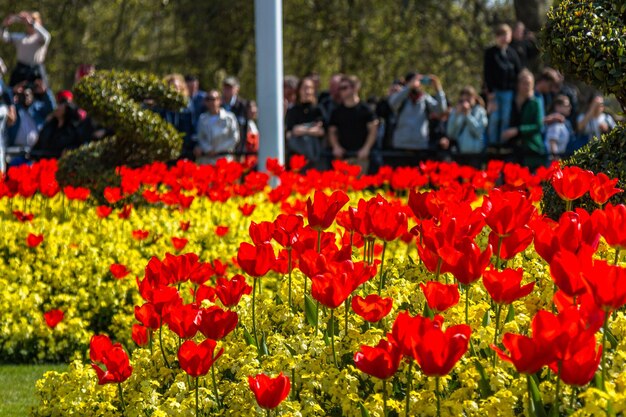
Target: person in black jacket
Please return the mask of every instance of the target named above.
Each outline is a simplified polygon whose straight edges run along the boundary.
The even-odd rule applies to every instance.
[[[495,32],[496,44],[486,50],[484,61],[484,80],[487,91],[487,95],[489,102],[488,109],[492,110],[489,121],[489,143],[494,144],[499,144],[502,131],[506,130],[509,126],[509,121],[518,75],[521,69],[520,59],[514,49],[510,47],[512,35],[510,26],[503,24],[498,26]]]
[[[61,94],[66,92],[62,92],[57,95],[58,105],[56,109],[49,115],[40,133],[37,141],[31,150],[31,158],[35,160],[51,158],[59,158],[66,150],[76,148],[81,144],[79,128],[80,117],[76,106],[65,96]]]

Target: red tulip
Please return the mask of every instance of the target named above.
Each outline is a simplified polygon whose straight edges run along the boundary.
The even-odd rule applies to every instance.
[[[301,155],[294,155],[290,158],[289,163],[290,169],[295,172],[299,172],[306,166],[308,162],[305,156]]]
[[[434,281],[430,281],[425,284],[420,283],[420,287],[425,295],[427,303],[430,309],[437,313],[442,312],[455,305],[458,303],[460,296],[457,285],[452,284],[448,285]]]
[[[363,298],[358,295],[352,298],[352,302],[351,302],[353,311],[365,320],[372,323],[380,321],[383,318],[388,315],[391,310],[393,303],[392,298],[383,298],[376,294],[371,294]]]
[[[369,201],[367,207],[367,212],[370,218],[369,222],[375,236],[384,241],[393,241],[402,235],[407,230],[407,218],[406,214],[403,210],[388,203],[383,197],[379,195]]]
[[[495,303],[502,304],[510,304],[514,301],[530,294],[534,287],[534,281],[521,287],[521,282],[523,278],[523,268],[515,270],[507,268],[501,271],[493,269],[485,271],[483,278],[483,282],[485,287]]]
[[[217,296],[225,307],[233,307],[237,305],[244,294],[250,294],[252,290],[252,287],[246,283],[245,277],[243,275],[237,274],[230,280],[223,278],[217,278],[217,281],[215,289]]]
[[[192,296],[194,296],[194,302],[198,304],[205,300],[212,302],[216,300],[217,296],[215,288],[203,284],[198,286],[195,290],[190,289]],[[220,279],[222,278],[217,278]]]
[[[113,344],[107,336],[99,335],[94,335],[90,342],[90,357],[92,361],[92,367],[95,371],[98,377],[98,384],[101,385],[109,383],[120,383],[129,378],[132,373],[132,367],[129,362],[129,357],[119,343]],[[104,365],[106,370],[103,370],[98,363]]]
[[[61,310],[57,309],[53,309],[44,313],[44,318],[46,323],[48,327],[53,329],[54,328],[63,320],[64,316],[64,312]]]
[[[408,205],[411,210],[418,220],[420,220],[438,217],[439,208],[433,203],[434,192],[419,192],[412,189],[409,194]]]
[[[18,210],[11,211],[18,221],[23,222],[31,222],[35,216],[31,213],[24,213]]]
[[[562,169],[557,169],[554,173],[552,179],[552,184],[555,191],[563,201],[573,201],[583,196],[589,190],[591,181],[594,175],[591,171],[585,170],[575,166],[570,167],[565,167]]]
[[[105,205],[101,205],[97,207],[96,208],[96,215],[100,218],[105,218],[109,216],[113,210],[112,207],[110,207]]]
[[[104,192],[104,197],[109,203],[110,204],[114,204],[122,199],[123,197],[121,188],[117,187],[105,187]]]
[[[38,234],[29,233],[26,240],[28,246],[32,248],[38,247],[43,241],[44,239],[44,235],[42,234]]]
[[[626,206],[622,204],[617,205],[607,204],[602,211],[597,211],[601,217],[605,227],[602,228],[601,232],[607,243],[614,248],[621,250],[626,248],[626,221]]]
[[[182,251],[180,250],[184,249],[188,242],[188,239],[184,238],[172,237],[171,240],[172,244],[177,251]]]
[[[412,318],[408,312],[401,312],[396,318],[393,324],[391,336],[404,356],[415,358],[415,348],[417,344],[421,343],[420,335],[424,332],[422,328],[431,326],[430,319],[417,315]],[[433,322],[438,326],[442,326],[443,318],[438,315],[434,317]]]
[[[173,332],[183,339],[189,339],[194,337],[198,331],[198,327],[196,324],[196,319],[199,314],[199,309],[193,304],[182,304],[182,300],[179,299],[177,302],[173,302],[165,305],[163,309],[163,320]]]
[[[209,339],[218,340],[222,339],[236,328],[238,321],[238,316],[236,312],[223,310],[217,306],[212,306],[207,309],[201,309],[195,320],[198,328],[203,335]]]
[[[584,264],[582,268],[582,279],[593,298],[596,305],[604,310],[607,314],[611,312],[619,309],[626,304],[626,269],[618,266],[609,265],[606,261],[594,259]]]
[[[135,314],[135,318],[146,327],[150,329],[155,330],[159,329],[161,325],[161,319],[160,314],[157,313],[155,309],[154,304],[150,303],[146,303],[141,306],[135,306],[134,309]]]
[[[312,277],[311,294],[313,298],[325,306],[332,309],[336,308],[342,304],[350,295],[354,289],[354,282],[351,277],[347,273],[343,273],[336,275],[332,273],[326,273]]]
[[[373,347],[362,345],[361,350],[355,353],[354,358],[354,364],[358,369],[367,374],[380,379],[387,379],[391,377],[397,372],[402,356],[401,352],[397,345],[392,341],[381,339],[377,346]]]
[[[123,207],[118,214],[118,218],[121,219],[127,219],[129,218],[132,211],[132,204],[127,204],[129,205],[124,205]]]
[[[464,324],[452,326],[443,331],[440,325],[440,322],[428,320],[425,325],[419,329],[420,333],[418,337],[425,342],[416,344],[414,348],[414,354],[424,374],[428,376],[443,376],[449,373],[456,363],[467,350],[471,331],[470,327]]]
[[[63,191],[68,200],[86,201],[90,194],[90,190],[82,187],[77,187],[67,186],[63,188]]]
[[[577,255],[567,251],[559,251],[552,259],[550,266],[551,277],[559,289],[569,296],[574,297],[582,295],[586,290],[581,276],[583,264],[590,260],[593,253],[592,249],[587,249]]]
[[[589,383],[593,378],[598,368],[602,355],[602,346],[596,342],[595,336],[588,332],[583,332],[570,340],[567,347],[565,356],[560,363],[556,361],[550,364],[550,368],[554,373],[559,375],[560,379],[567,384],[572,385],[583,386]]]
[[[495,254],[499,255],[500,259],[505,260],[511,259],[516,255],[524,250],[529,246],[533,239],[533,231],[527,226],[523,226],[512,231],[508,236],[500,237],[493,231],[489,233],[489,243],[496,252]],[[498,254],[497,252],[499,246],[500,251]],[[501,244],[499,244],[501,238],[502,240]]]
[[[623,192],[623,190],[615,187],[618,181],[618,178],[610,179],[606,174],[602,173],[598,173],[591,181],[589,190],[590,196],[594,202],[600,205],[604,205],[613,195]]]
[[[199,377],[207,374],[211,367],[223,353],[224,349],[222,348],[214,355],[217,342],[211,339],[207,339],[199,344],[197,344],[192,340],[185,341],[178,350],[178,356],[180,367],[189,375],[193,377]]]
[[[244,217],[247,217],[251,215],[254,211],[256,207],[256,205],[252,205],[247,203],[244,204],[239,206],[238,208]]]
[[[516,191],[505,192],[498,189],[493,189],[490,194],[484,197],[482,208],[485,218],[486,224],[499,236],[503,237],[507,236],[517,229],[526,226],[535,212],[535,208],[532,203],[523,193]]]
[[[298,236],[303,227],[303,220],[302,216],[291,214],[281,214],[275,219],[274,224],[273,239],[285,248],[291,248],[298,240]]]
[[[258,245],[252,245],[246,242],[241,242],[237,256],[237,262],[244,272],[253,277],[257,278],[266,274],[272,267],[275,261],[275,255],[271,244],[265,243]]]
[[[191,224],[191,222],[189,221],[182,221],[182,219],[179,223],[179,227],[181,231],[187,231],[189,228]]]
[[[258,224],[252,221],[249,227],[249,234],[252,240],[254,245],[260,245],[271,241],[274,230],[274,222],[264,221]]]
[[[509,355],[495,345],[491,345],[491,348],[495,350],[499,357],[504,360],[513,364],[519,373],[529,374],[533,374],[537,372],[544,366],[548,365],[550,361],[550,357],[546,355],[546,346],[538,340],[521,335],[509,333],[503,335],[502,343],[506,349],[510,352]]]
[[[258,374],[254,377],[248,376],[249,387],[254,394],[258,405],[262,408],[268,410],[276,408],[288,395],[290,391],[291,383],[290,379],[281,372],[277,377],[271,378],[264,374]]]
[[[480,249],[472,239],[467,238],[459,242],[455,248],[464,255],[454,265],[445,267],[450,271],[459,282],[465,285],[468,285],[480,279],[484,271],[489,264],[492,253],[492,246],[488,244],[486,249],[481,253]]]
[[[120,279],[125,277],[126,276],[130,273],[124,264],[112,264],[109,269],[111,273],[116,279]]]
[[[333,223],[338,212],[349,200],[349,198],[345,192],[339,190],[332,193],[331,196],[326,196],[323,192],[315,190],[314,201],[309,197],[307,201],[307,216],[309,224],[314,230],[325,230]]]
[[[229,229],[229,227],[227,226],[217,226],[215,232],[215,234],[219,237],[223,237],[228,233]]]
[[[140,240],[138,241],[144,240],[148,237],[149,233],[149,231],[141,230],[133,230],[132,233],[132,237],[136,240]]]
[[[142,325],[138,324],[133,324],[132,329],[131,336],[134,342],[140,347],[144,347],[148,345],[149,341],[149,332],[148,328]]]

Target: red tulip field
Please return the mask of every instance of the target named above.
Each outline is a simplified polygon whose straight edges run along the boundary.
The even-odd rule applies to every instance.
[[[37,383],[33,416],[364,416],[618,416],[626,412],[626,268],[622,260],[626,241],[626,209],[615,179],[573,167],[540,168],[535,174],[517,165],[492,160],[484,171],[449,163],[424,163],[418,168],[381,169],[376,176],[359,175],[359,168],[335,161],[333,171],[297,173],[269,160],[270,174],[247,172],[237,163],[222,160],[212,167],[183,162],[171,167],[158,163],[135,169],[119,168],[117,182],[90,189],[60,186],[55,179],[55,160],[10,169],[0,188],[3,236],[0,263],[0,362],[7,364],[67,364],[66,372],[49,371]],[[562,212],[553,219],[542,213],[542,198],[549,191],[562,199]]]

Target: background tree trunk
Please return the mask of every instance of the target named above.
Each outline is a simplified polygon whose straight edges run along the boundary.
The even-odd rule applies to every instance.
[[[547,12],[552,3],[552,0],[514,0],[514,7],[517,20],[523,22],[529,30],[535,32],[539,31],[545,22]]]

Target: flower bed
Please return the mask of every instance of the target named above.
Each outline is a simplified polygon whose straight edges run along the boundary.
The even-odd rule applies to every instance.
[[[34,416],[65,415],[133,416],[256,415],[263,410],[281,415],[538,415],[617,415],[626,409],[624,390],[624,270],[619,265],[619,250],[623,247],[626,207],[607,205],[591,214],[579,210],[563,214],[558,224],[537,214],[542,182],[550,178],[561,197],[573,201],[587,193],[604,205],[615,189],[609,179],[573,169],[545,170],[533,176],[520,167],[493,162],[485,172],[443,164],[426,164],[419,169],[383,170],[378,176],[357,178],[353,168],[339,163],[334,172],[301,176],[270,164],[281,185],[268,193],[266,176],[251,173],[240,183],[241,167],[231,164],[201,168],[186,163],[170,169],[158,164],[138,170],[121,170],[121,185],[104,190],[108,206],[92,206],[82,189],[55,190],[49,176],[54,163],[12,173],[0,187],[4,206],[5,243],[1,278],[5,296],[0,306],[3,322],[0,353],[3,360],[41,361],[72,358],[68,373],[48,373],[36,384],[40,402]],[[318,192],[329,187],[346,191]],[[432,192],[414,191],[427,186]],[[379,196],[370,187],[384,190]]]

